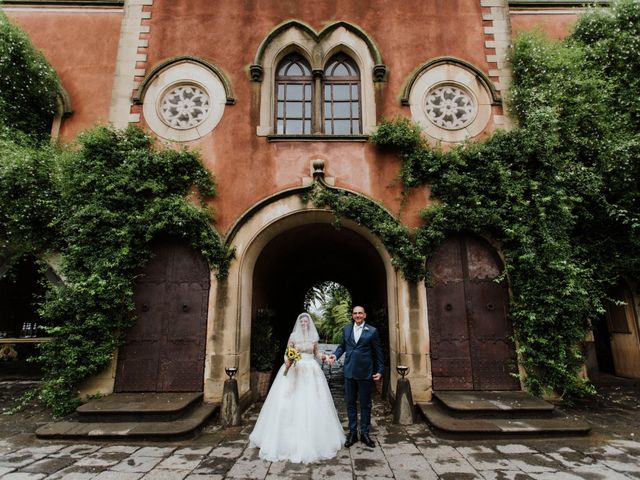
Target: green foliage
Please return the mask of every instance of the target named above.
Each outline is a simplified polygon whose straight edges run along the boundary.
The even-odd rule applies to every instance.
[[[56,238],[55,232],[50,222],[57,212],[60,200],[56,187],[55,175],[57,154],[56,150],[48,145],[35,145],[23,134],[14,131],[11,135],[0,133],[0,252],[5,256],[17,257],[24,253],[42,252]]]
[[[18,27],[10,23],[5,14],[0,11],[0,130],[17,130],[27,133],[40,140],[47,138],[55,111],[56,99],[60,87],[57,75],[41,53],[33,47],[27,35]]]
[[[576,375],[584,360],[579,346],[594,319],[603,312],[602,302],[608,289],[622,275],[637,279],[640,273],[640,132],[638,121],[640,60],[637,54],[640,40],[640,1],[615,1],[610,8],[590,12],[579,21],[573,35],[563,42],[549,42],[537,35],[525,34],[516,40],[512,62],[514,81],[509,100],[521,126],[509,132],[498,132],[482,143],[468,143],[445,152],[431,147],[416,137],[416,127],[404,120],[383,124],[373,139],[378,146],[396,150],[402,158],[401,176],[406,187],[429,183],[438,202],[423,210],[424,226],[420,228],[416,240],[418,251],[428,255],[449,235],[467,230],[501,241],[512,292],[511,314],[528,387],[535,393],[554,391],[568,398],[591,391],[590,385]]]
[[[0,196],[4,208],[0,212],[0,231],[13,233],[12,244],[45,242],[38,248],[55,247],[62,254],[65,283],[51,287],[40,311],[52,340],[41,347],[40,359],[46,372],[39,396],[57,415],[68,413],[78,404],[75,389],[81,381],[108,365],[126,330],[134,320],[133,290],[136,272],[150,259],[150,243],[158,236],[167,234],[183,239],[205,256],[221,275],[225,274],[231,256],[211,226],[211,215],[197,195],[212,196],[215,191],[213,182],[195,154],[186,150],[155,149],[151,138],[135,127],[120,131],[105,127],[98,127],[80,136],[78,148],[56,157],[54,149],[24,150],[12,154],[3,150],[2,168],[8,171],[7,182],[0,182]],[[4,198],[16,200],[6,208]]]
[[[314,286],[307,294],[305,301],[305,309],[308,311],[312,302],[320,311],[319,315],[314,315],[316,326],[321,338],[327,343],[340,343],[342,335],[342,328],[347,324],[351,322],[351,296],[348,290],[343,286],[335,282],[329,281],[325,281]]]
[[[315,184],[308,197],[318,208],[329,208],[334,212],[337,218],[336,224],[339,225],[339,218],[348,218],[367,227],[381,239],[390,253],[395,266],[400,269],[409,280],[418,280],[424,276],[425,257],[417,249],[411,238],[408,228],[401,223],[380,205],[367,198],[349,192],[331,188],[325,185]]]
[[[274,363],[276,357],[278,345],[274,338],[273,329],[271,322],[268,318],[257,318],[252,327],[251,344],[251,367],[256,370],[262,372],[272,371]]]

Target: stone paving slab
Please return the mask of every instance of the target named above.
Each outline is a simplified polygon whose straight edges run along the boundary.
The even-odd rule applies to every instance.
[[[376,448],[368,448],[361,444],[340,451],[335,458],[310,465],[262,461],[256,448],[249,447],[249,436],[261,406],[256,404],[243,414],[243,425],[224,430],[214,423],[207,425],[199,437],[178,441],[77,441],[39,440],[34,436],[35,427],[47,415],[31,411],[27,416],[0,416],[0,479],[128,480],[181,479],[191,480],[262,479],[352,480],[391,479],[561,480],[588,479],[621,480],[640,479],[640,407],[640,388],[623,391],[612,390],[608,403],[577,407],[570,414],[592,419],[593,434],[585,437],[482,439],[453,440],[440,438],[424,422],[408,426],[393,425],[390,407],[377,400],[374,405],[372,433]],[[344,402],[341,396],[340,379],[334,370],[331,386],[341,420],[346,424]]]

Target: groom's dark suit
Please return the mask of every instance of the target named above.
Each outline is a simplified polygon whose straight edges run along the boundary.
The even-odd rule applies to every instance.
[[[376,373],[382,374],[384,370],[383,354],[377,329],[370,325],[364,323],[360,337],[356,344],[353,331],[355,323],[343,327],[343,337],[341,342],[334,353],[336,359],[345,354],[344,368],[345,386],[345,398],[347,405],[350,435],[357,435],[357,399],[360,398],[360,433],[368,436],[370,427],[372,376]]]

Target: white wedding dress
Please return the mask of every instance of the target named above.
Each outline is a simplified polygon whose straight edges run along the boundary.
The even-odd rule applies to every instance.
[[[301,354],[301,360],[291,367],[284,377],[285,365],[281,367],[272,385],[250,438],[251,445],[260,448],[259,457],[269,461],[288,461],[296,463],[309,463],[334,457],[344,444],[345,438],[325,376],[314,354],[317,349],[317,342],[295,342],[293,333],[290,341]]]

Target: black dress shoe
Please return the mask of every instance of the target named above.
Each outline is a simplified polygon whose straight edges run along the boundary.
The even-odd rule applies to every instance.
[[[358,437],[357,433],[350,433],[347,437],[345,443],[345,447],[348,448],[353,445],[358,441]]]
[[[370,448],[374,448],[375,446],[375,442],[370,438],[368,434],[362,433],[361,432],[360,438],[361,442],[365,444],[366,446]]]

